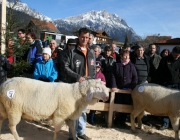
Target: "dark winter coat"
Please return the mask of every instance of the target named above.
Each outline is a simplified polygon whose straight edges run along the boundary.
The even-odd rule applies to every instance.
[[[130,62],[126,65],[123,65],[120,60],[120,63],[115,63],[112,70],[111,80],[112,86],[111,84],[111,88],[117,88],[121,89],[126,88],[134,89],[137,84],[138,80],[138,78],[135,66]]]
[[[12,66],[9,62],[5,56],[1,55],[0,56],[0,85],[6,80],[7,76],[7,71],[9,71],[12,67]]]
[[[153,57],[150,57],[150,62],[149,60],[150,65],[150,69],[149,76],[151,77],[151,81],[149,82],[154,83],[158,83],[158,79],[157,70],[159,66],[159,64],[161,60],[161,56],[156,54],[155,53]]]
[[[175,84],[179,84],[180,82],[180,57],[178,60],[174,60],[172,54],[170,54],[170,55],[161,59],[158,70],[158,74],[159,84],[166,86],[166,85]]]
[[[87,48],[87,54],[85,58],[85,56],[81,50],[80,47],[76,46],[75,46],[70,49],[69,49],[67,53],[65,53],[63,60],[63,64],[65,69],[64,69],[68,79],[68,83],[73,83],[79,81],[80,77],[84,77],[86,73],[86,62],[88,66],[88,76],[95,79],[96,73],[96,68],[95,61],[96,63],[94,51],[95,50]]]
[[[102,72],[104,75],[106,79],[106,86],[109,87],[111,86],[111,84],[110,80],[107,80],[111,78],[112,69],[114,64],[116,61],[116,59],[111,56],[107,57],[105,57],[105,58],[102,62]]]

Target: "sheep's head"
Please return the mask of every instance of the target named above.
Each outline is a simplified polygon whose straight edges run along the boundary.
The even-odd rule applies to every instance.
[[[109,97],[109,90],[105,85],[105,83],[98,79],[90,79],[92,80],[87,80],[82,82],[81,84],[80,82],[80,91],[85,97],[86,95],[86,101],[88,102],[92,100],[92,99],[96,99],[100,100],[107,101]]]

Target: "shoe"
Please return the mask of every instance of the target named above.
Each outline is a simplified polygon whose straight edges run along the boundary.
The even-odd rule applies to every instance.
[[[68,140],[73,140],[73,138],[68,138]],[[77,138],[76,138],[77,140],[79,139]]]
[[[90,138],[84,134],[77,137],[83,140],[91,140],[91,138]]]
[[[130,128],[129,127],[126,123],[121,123],[123,122],[119,123],[119,128],[124,129]]]
[[[145,124],[151,127],[152,127],[152,124],[150,122],[146,122]]]
[[[168,126],[164,125],[160,127],[159,130],[164,130],[170,128]]]

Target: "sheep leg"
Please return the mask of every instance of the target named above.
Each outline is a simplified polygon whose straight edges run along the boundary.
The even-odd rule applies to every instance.
[[[71,132],[74,140],[76,140],[76,130],[75,132],[76,121],[68,119],[67,121],[66,119],[66,124],[68,125]]]
[[[59,118],[55,119],[57,118],[54,118],[53,121],[55,132],[54,130],[54,135],[53,140],[56,140],[59,133],[62,125],[63,125],[64,121],[63,119]]]
[[[16,125],[20,122],[21,118],[21,114],[17,112],[10,112],[12,113],[8,114],[9,123],[9,127],[15,139],[15,140],[19,140],[19,136],[16,129]]]
[[[7,118],[7,114],[3,104],[0,102],[0,134],[1,136],[1,132],[3,121]]]
[[[180,118],[176,117],[169,116],[173,129],[175,132],[175,140],[179,140],[179,133],[178,135],[179,129],[179,119]]]
[[[138,126],[141,130],[142,128],[143,130],[142,119],[144,115],[144,111],[140,113],[137,118],[138,120]]]
[[[5,119],[6,118],[1,118],[0,121],[0,134],[1,136],[1,131],[3,122]]]
[[[139,114],[143,112],[143,108],[141,111],[141,108],[140,110],[138,106],[136,109],[135,107],[131,114],[130,117],[131,115],[131,130],[134,131],[135,131],[135,119]]]

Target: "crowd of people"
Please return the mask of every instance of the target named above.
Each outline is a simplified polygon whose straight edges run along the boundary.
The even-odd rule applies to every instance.
[[[21,45],[27,42],[31,45],[24,51],[23,60],[26,60],[31,66],[28,70],[24,71],[23,76],[29,78],[31,78],[47,82],[65,82],[67,83],[82,82],[90,78],[96,79],[100,79],[105,82],[106,86],[114,91],[121,89],[132,91],[137,84],[148,83],[156,83],[165,86],[169,88],[180,89],[180,46],[175,46],[171,52],[167,49],[163,50],[160,55],[156,54],[157,46],[154,44],[149,44],[147,54],[145,54],[145,48],[139,44],[132,47],[128,45],[124,46],[116,53],[116,44],[114,43],[106,46],[103,51],[100,46],[93,44],[94,36],[88,28],[80,28],[78,34],[78,39],[69,39],[66,45],[62,48],[58,46],[56,40],[53,39],[49,41],[49,45],[42,47],[42,42],[36,38],[35,34],[31,32],[26,33],[23,29],[18,29],[18,36],[21,40]],[[85,133],[86,123],[87,119],[86,115],[87,109],[85,109],[82,114],[76,122],[76,127],[77,137],[86,140],[90,139]],[[1,55],[0,59],[1,61],[1,83],[4,82],[7,71],[13,63],[12,60],[12,50],[11,55],[7,56],[8,60]],[[117,94],[115,97],[115,103],[120,104],[133,104],[131,97],[131,95],[123,94]],[[122,126],[126,125],[127,113],[116,113],[116,117],[114,123]],[[163,116],[163,123],[160,129],[165,129],[169,127],[169,118]],[[89,121],[93,126],[95,123],[94,119],[95,111],[90,111],[89,116]],[[71,132],[68,139],[72,140]]]

